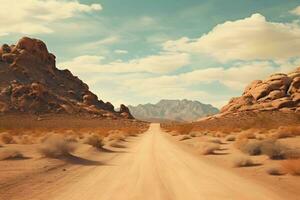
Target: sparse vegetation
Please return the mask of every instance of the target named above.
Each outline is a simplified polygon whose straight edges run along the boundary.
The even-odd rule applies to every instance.
[[[209,139],[208,142],[218,144],[222,144],[221,140],[217,138],[211,138],[213,139]]]
[[[57,135],[54,135],[47,137],[39,149],[39,151],[43,156],[53,158],[57,158],[65,156],[69,156],[75,149],[75,146],[73,142],[70,142],[66,140],[63,136]]]
[[[20,151],[12,149],[4,149],[0,151],[0,160],[7,160],[16,159],[20,159],[24,158],[24,156]]]
[[[282,163],[281,164],[283,169],[288,173],[296,176],[300,176],[300,159],[296,159],[294,160],[290,160],[282,161]]]
[[[184,135],[178,140],[182,141],[187,140],[192,138],[188,135]]]
[[[300,151],[296,149],[291,149],[277,141],[268,139],[260,141],[250,141],[247,139],[241,139],[236,141],[235,146],[243,152],[250,155],[258,155],[262,154],[267,155],[270,159],[277,160],[291,158],[299,158],[300,156]]]
[[[278,176],[284,175],[284,174],[280,168],[276,167],[271,167],[266,170],[266,171],[269,175]]]
[[[300,127],[298,126],[281,126],[283,127],[279,127],[275,133],[273,135],[274,138],[278,138],[278,139],[282,138],[286,138],[291,137],[300,136]]]
[[[255,165],[253,164],[255,163],[251,160],[252,159],[246,156],[238,156],[240,157],[236,157],[233,161],[234,168],[235,167],[247,167]]]
[[[0,136],[0,140],[3,142],[1,143],[8,144],[15,144],[16,142],[12,135],[9,133],[3,132],[5,133],[1,133]]]
[[[220,145],[219,144],[211,143],[205,143],[201,145],[199,149],[199,152],[203,155],[207,155],[216,153],[215,152],[215,151],[220,149]]]
[[[87,144],[88,144],[98,149],[102,149],[104,145],[102,138],[98,137],[100,136],[94,135],[90,135],[88,136],[84,139],[84,143]]]
[[[227,141],[235,141],[236,139],[237,138],[233,135],[229,135],[224,139]]]

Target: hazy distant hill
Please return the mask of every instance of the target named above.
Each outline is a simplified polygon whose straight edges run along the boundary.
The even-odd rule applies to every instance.
[[[135,106],[129,106],[130,111],[132,115],[138,119],[154,121],[163,121],[167,120],[180,121],[193,121],[205,116],[215,114],[219,112],[218,109],[209,104],[204,104],[197,101],[192,101],[184,99],[185,100],[162,100],[155,104],[147,104]]]

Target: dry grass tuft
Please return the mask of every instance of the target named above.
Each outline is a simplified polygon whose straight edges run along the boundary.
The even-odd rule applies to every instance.
[[[300,136],[300,126],[281,126],[283,127],[279,127],[278,129],[273,135],[274,138],[279,138],[277,139],[283,138],[287,138],[291,137]]]
[[[12,135],[9,133],[3,132],[5,133],[1,133],[0,136],[0,141],[1,141],[5,144],[15,144],[16,142]]]
[[[182,141],[187,140],[192,138],[188,135],[183,135],[182,138],[181,136],[179,140]]]
[[[241,146],[240,145],[240,150],[245,153],[253,156],[256,155],[260,155],[262,152],[261,148],[262,144],[261,142],[257,141],[248,141],[247,143]]]
[[[242,140],[238,140],[235,142],[235,146],[243,152],[250,155],[259,155],[263,154],[268,156],[270,159],[277,160],[292,158],[300,158],[300,150],[295,149],[291,149],[277,141],[268,139],[260,141],[250,141],[247,139],[240,139]]]
[[[224,139],[227,141],[235,141],[236,139],[237,138],[233,135],[229,135]]]
[[[83,143],[88,144],[98,149],[102,149],[104,145],[102,138],[98,137],[100,136],[94,135],[90,135],[84,139]]]
[[[216,138],[211,138],[213,139],[209,139],[208,142],[218,144],[222,144],[222,141],[220,139]]]
[[[67,141],[63,136],[59,135],[51,135],[53,136],[48,136],[44,141],[39,149],[39,151],[43,156],[53,158],[57,158],[71,155],[71,154],[76,148],[74,143],[72,142]]]
[[[284,175],[284,172],[282,171],[283,170],[277,167],[271,167],[266,170],[266,171],[269,175],[278,176]]]
[[[190,135],[189,133],[190,137],[198,137],[198,132],[192,131],[194,132],[190,132]]]
[[[1,151],[0,152],[0,160],[8,160],[21,159],[25,158],[23,154],[20,151],[11,149],[5,149]]]
[[[296,176],[300,176],[300,159],[296,159],[298,160],[290,160],[282,161],[281,165],[284,170],[288,173]]]
[[[236,167],[249,167],[255,165],[253,161],[251,160],[252,159],[246,156],[238,156],[240,157],[236,157],[233,161],[233,166]]]
[[[201,145],[199,149],[199,152],[203,155],[207,155],[214,154],[216,150],[219,150],[220,149],[220,145],[219,144],[211,143],[205,143]]]

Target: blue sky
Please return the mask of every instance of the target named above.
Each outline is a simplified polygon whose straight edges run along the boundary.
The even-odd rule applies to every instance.
[[[141,103],[154,103],[163,98],[172,99],[181,99],[185,98],[213,104],[218,107],[224,106],[231,97],[240,95],[247,84],[253,80],[265,78],[269,74],[277,72],[287,72],[300,65],[300,0],[194,0],[149,0],[145,1],[137,0],[29,0],[22,2],[15,0],[0,0],[2,11],[0,15],[0,43],[14,43],[24,35],[37,38],[45,41],[50,51],[56,55],[58,67],[62,69],[67,68],[90,85],[91,90],[97,94],[99,98],[117,105],[122,103],[135,105]],[[14,12],[13,17],[7,18],[11,13],[12,8]]]

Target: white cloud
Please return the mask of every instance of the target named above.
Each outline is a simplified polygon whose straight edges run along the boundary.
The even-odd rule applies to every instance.
[[[228,21],[215,27],[208,33],[196,39],[192,39],[185,37],[178,40],[165,42],[163,46],[165,50],[187,52],[194,53],[207,54],[223,62],[234,60],[244,60],[267,59],[287,59],[287,58],[299,56],[300,48],[300,26],[296,23],[275,23],[266,21],[265,17],[260,14],[253,14],[251,17],[235,21]]]
[[[125,50],[118,49],[114,51],[115,53],[120,54],[127,54],[128,52],[129,51]]]
[[[86,43],[79,46],[78,49],[83,50],[89,50],[100,49],[107,45],[115,44],[116,43],[120,41],[121,39],[120,37],[115,35],[116,36],[111,36],[95,41]]]
[[[70,18],[76,15],[76,14],[102,10],[101,4],[92,4],[90,5],[82,4],[77,1],[71,0],[73,1],[46,0],[28,0],[24,1],[16,0],[0,0],[1,9],[0,16],[0,35],[7,35],[11,33],[33,34],[46,33],[50,33],[54,31],[49,27],[49,23]]]
[[[77,57],[70,61],[64,62],[59,64],[60,67],[64,67],[69,68],[73,71],[78,72],[87,72],[85,71],[94,72],[109,72],[113,73],[136,72],[147,72],[160,74],[161,73],[166,73],[171,72],[180,68],[190,63],[189,55],[184,53],[160,53],[162,54],[148,56],[143,58],[133,59],[126,62],[118,61],[113,62],[105,64],[102,62],[104,57],[98,56],[92,56],[86,55]]]
[[[292,14],[300,16],[300,6],[297,7],[289,12],[293,13]]]

